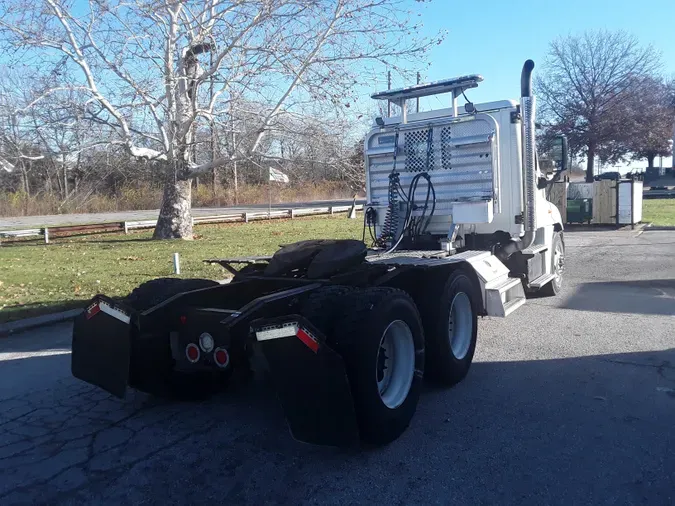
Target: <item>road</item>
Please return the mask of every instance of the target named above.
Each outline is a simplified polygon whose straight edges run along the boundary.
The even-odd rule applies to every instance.
[[[157,218],[159,210],[140,210],[119,212],[52,215],[19,217],[0,217],[0,230],[7,229],[49,227],[63,225],[88,224],[114,222],[151,220]],[[222,214],[253,212],[268,209],[268,204],[252,204],[248,205],[213,208],[192,208],[193,216],[210,216]],[[291,208],[304,208],[351,205],[353,200],[326,200],[306,202],[273,204],[272,207],[278,209]],[[363,204],[366,200],[357,200],[358,204]]]
[[[426,388],[410,428],[401,438],[385,448],[346,451],[300,444],[291,439],[272,390],[261,379],[199,404],[165,403],[133,391],[123,402],[72,378],[69,369],[69,323],[0,340],[0,504],[176,504],[216,502],[220,504],[658,504],[675,504],[675,258],[675,232],[592,231],[567,233],[566,285],[562,294],[554,299],[535,298],[505,320],[485,318],[480,324],[477,354],[469,377],[453,389]]]

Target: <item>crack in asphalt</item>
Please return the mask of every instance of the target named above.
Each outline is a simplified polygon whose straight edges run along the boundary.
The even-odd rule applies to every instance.
[[[121,418],[113,414],[119,412],[119,405],[111,400],[111,396],[100,392],[91,387],[79,387],[80,392],[55,400],[51,399],[37,400],[38,404],[27,411],[0,424],[0,437],[14,436],[14,440],[0,446],[0,468],[5,476],[9,474],[17,474],[17,469],[21,469],[23,457],[32,468],[56,458],[69,446],[74,446],[77,442],[88,440],[86,460],[80,459],[72,465],[63,468],[41,480],[31,480],[23,486],[12,487],[0,493],[0,500],[35,486],[45,485],[55,478],[74,467],[85,465],[98,454],[95,445],[99,437],[140,415],[152,406],[142,405]],[[16,401],[13,410],[29,406],[35,400],[19,397],[6,399],[6,401]],[[104,451],[124,445],[144,427],[143,424],[138,430],[131,429],[128,440],[106,447]],[[11,451],[13,446],[19,451]]]
[[[67,395],[55,396],[49,394],[30,396],[20,395],[4,399],[5,417],[0,425],[0,503],[69,501],[84,489],[94,490],[103,483],[109,484],[119,479],[138,465],[160,454],[182,446],[191,438],[205,439],[220,427],[227,427],[227,416],[211,401],[185,404],[159,400],[135,391],[123,402],[91,386],[78,384],[76,380],[67,378],[56,382]],[[233,427],[247,446],[255,446],[247,427]],[[189,412],[196,410],[208,412],[198,417],[189,417]],[[248,472],[240,476],[243,483],[248,477]],[[239,473],[240,464],[231,470]],[[234,404],[240,401],[235,393]]]

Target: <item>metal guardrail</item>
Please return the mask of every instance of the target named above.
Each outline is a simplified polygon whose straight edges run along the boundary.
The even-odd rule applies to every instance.
[[[147,229],[156,227],[157,220],[141,220],[135,221],[113,222],[93,224],[37,228],[21,230],[8,230],[0,231],[0,238],[8,238],[12,239],[43,236],[45,244],[49,243],[50,234],[58,234],[62,237],[67,237],[76,233],[80,235],[94,234],[106,231],[122,231],[126,234],[132,230]],[[257,220],[291,218],[305,216],[331,214],[347,212],[351,211],[352,205],[345,206],[334,206],[310,208],[300,208],[274,209],[270,211],[260,211],[241,213],[234,213],[219,215],[193,217],[193,225],[212,224],[234,222],[241,222],[246,223]],[[355,210],[363,210],[363,204],[355,204]]]
[[[18,238],[25,237],[38,236],[43,235],[44,229],[27,229],[25,230],[18,230],[4,231],[0,231],[0,237],[11,237]]]

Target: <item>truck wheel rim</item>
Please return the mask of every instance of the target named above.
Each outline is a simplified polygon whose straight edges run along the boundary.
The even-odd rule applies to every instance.
[[[564,253],[560,244],[557,244],[554,253],[554,271],[555,281],[558,286],[561,286],[564,268]]]
[[[472,310],[470,300],[467,294],[462,291],[454,295],[451,305],[448,324],[448,333],[453,354],[456,359],[461,360],[467,355],[471,344],[473,332],[473,325]]]
[[[376,372],[376,377],[378,392],[383,403],[390,409],[394,409],[400,406],[407,397],[413,381],[415,365],[415,349],[413,335],[408,325],[400,320],[395,320],[388,325],[381,338],[377,357]]]

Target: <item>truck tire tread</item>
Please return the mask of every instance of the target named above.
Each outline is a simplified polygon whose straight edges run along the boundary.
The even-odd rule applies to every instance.
[[[437,283],[434,290],[429,293],[422,305],[423,317],[425,328],[427,354],[426,355],[426,377],[432,382],[446,386],[452,386],[460,382],[468,373],[474,355],[477,338],[477,319],[479,304],[478,295],[471,277],[462,269],[457,269],[450,274],[445,283]],[[472,313],[472,335],[468,351],[462,359],[457,359],[453,353],[448,332],[450,306],[455,294],[461,291],[467,294],[471,303]]]
[[[344,314],[343,306],[351,293],[355,290],[353,287],[344,285],[333,285],[322,287],[311,293],[311,295],[304,303],[301,310],[301,314],[306,318],[318,329],[323,332],[330,341],[332,337],[332,331],[336,321],[340,317]]]
[[[419,398],[424,367],[424,339],[422,323],[415,303],[407,293],[399,289],[378,287],[357,290],[343,298],[340,308],[342,315],[338,326],[333,329],[333,345],[343,358],[350,383],[362,440],[366,443],[377,445],[387,444],[401,435],[408,426],[416,409]],[[384,405],[378,393],[374,373],[380,342],[382,327],[380,323],[394,320],[402,319],[410,326],[415,342],[415,374],[407,397],[399,407],[391,409]],[[381,308],[391,304],[398,309],[394,317],[381,313]]]
[[[557,295],[561,290],[561,286],[557,285],[553,279],[550,282],[543,286],[536,292],[538,296],[545,297],[553,297]],[[564,253],[564,241],[562,232],[554,232],[552,244],[551,249],[551,255],[555,250],[557,241],[562,243],[563,251]],[[554,261],[552,256],[551,261],[552,266],[551,267],[553,270],[553,263]],[[562,280],[561,283],[562,286]]]

